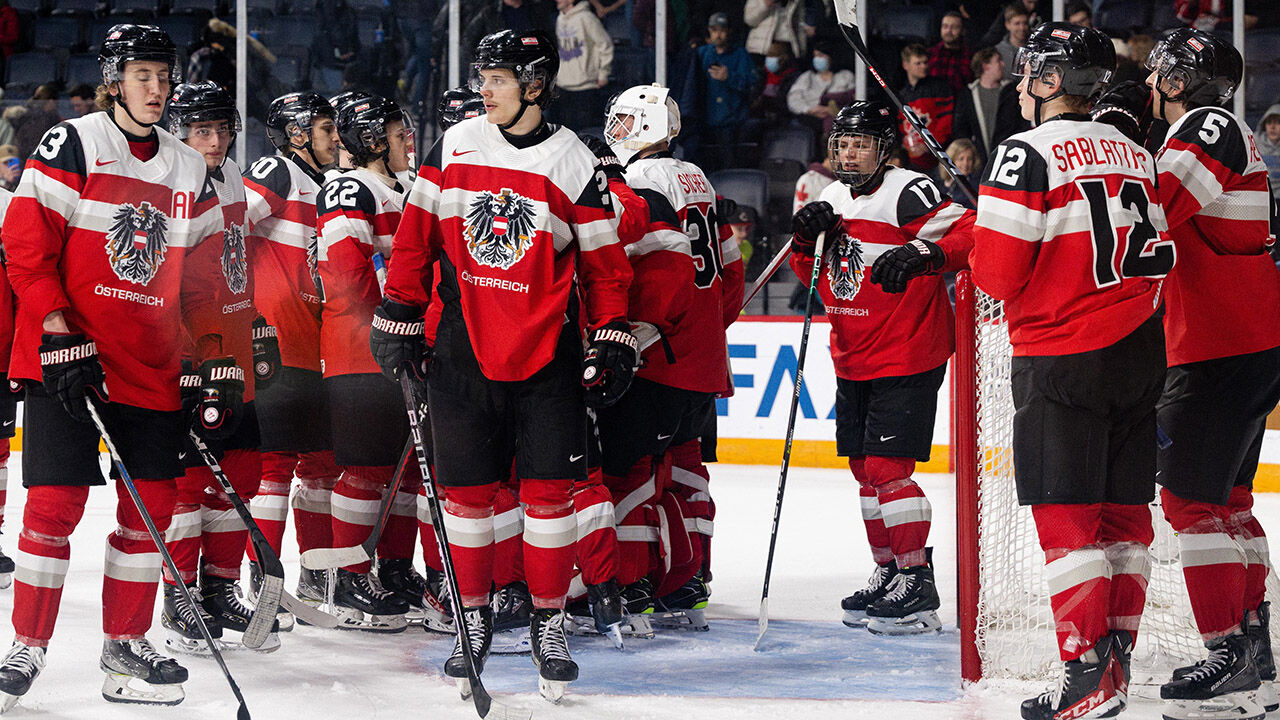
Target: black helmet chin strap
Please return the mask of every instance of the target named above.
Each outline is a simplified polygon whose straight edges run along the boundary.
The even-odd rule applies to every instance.
[[[124,99],[123,87],[118,79],[115,83],[117,91],[117,95],[116,104],[122,108],[131,121],[144,128],[149,130],[156,124],[153,122],[143,122],[133,115]]]
[[[519,110],[509,122],[499,125],[499,130],[508,130],[520,121],[527,109],[535,104],[535,103],[525,100],[523,92],[520,99],[521,105]]]
[[[1027,94],[1034,100],[1034,125],[1038,126],[1042,124],[1042,108],[1045,103],[1061,97],[1065,95],[1064,86],[1060,79],[1058,90],[1048,96],[1042,97],[1038,96],[1032,91],[1031,84],[1034,80],[1028,80]]]

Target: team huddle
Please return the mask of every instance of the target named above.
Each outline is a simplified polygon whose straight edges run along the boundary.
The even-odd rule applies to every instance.
[[[23,399],[25,505],[15,564],[0,554],[0,573],[13,572],[15,642],[0,666],[0,712],[14,706],[44,668],[70,557],[69,539],[101,474],[97,443],[105,439],[116,462],[117,528],[107,540],[103,595],[103,697],[114,702],[178,704],[188,670],[147,641],[159,580],[166,649],[214,657],[234,645],[269,653],[295,621],[367,632],[401,632],[411,623],[456,637],[444,670],[468,697],[491,652],[530,652],[543,696],[557,702],[579,673],[566,636],[651,637],[657,628],[705,630],[715,509],[705,463],[715,461],[715,399],[732,393],[725,331],[743,306],[743,262],[726,220],[733,212],[699,168],[673,155],[681,111],[661,85],[631,87],[609,102],[603,140],[546,123],[560,58],[546,34],[500,31],[481,40],[468,84],[441,98],[442,136],[418,159],[411,119],[395,102],[355,89],[331,98],[292,92],[271,103],[265,126],[277,152],[241,170],[227,155],[241,124],[231,96],[213,83],[181,84],[173,42],[157,27],[114,26],[102,44],[99,112],[52,127],[31,157],[5,214],[0,298],[9,421]],[[1280,275],[1271,259],[1267,175],[1248,128],[1220,107],[1241,82],[1240,54],[1208,33],[1178,30],[1152,51],[1150,92],[1106,92],[1116,61],[1109,40],[1093,30],[1052,22],[1036,30],[1018,57],[1022,111],[1035,126],[998,146],[974,212],[947,200],[928,176],[886,163],[898,140],[898,114],[882,102],[855,102],[838,113],[828,143],[837,181],[795,215],[790,264],[803,283],[814,277],[832,327],[838,449],[857,480],[874,569],[868,587],[842,600],[846,624],[892,635],[937,631],[939,602],[928,541],[932,507],[912,475],[929,454],[938,393],[954,344],[954,316],[941,273],[971,268],[978,286],[1004,302],[1014,349],[1015,461],[1020,502],[1034,508],[1064,667],[1058,687],[1022,704],[1026,719],[1113,716],[1128,703],[1129,662],[1144,606],[1155,483],[1176,532],[1195,618],[1210,654],[1160,688],[1171,718],[1260,718],[1276,701],[1264,586],[1268,568],[1265,533],[1249,511],[1265,416],[1280,397]],[[283,591],[279,557],[291,508],[302,564],[295,595]],[[1148,111],[1172,126],[1158,154],[1145,150]],[[249,596],[237,586],[247,550]],[[427,574],[413,569],[419,543]]]

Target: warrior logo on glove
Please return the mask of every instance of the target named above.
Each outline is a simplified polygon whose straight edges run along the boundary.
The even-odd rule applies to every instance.
[[[233,224],[224,231],[223,248],[221,260],[221,267],[228,286],[232,293],[239,294],[245,291],[248,281],[246,252],[244,238],[243,225]]]
[[[479,265],[507,270],[522,259],[532,245],[536,212],[531,201],[505,187],[496,195],[488,191],[480,192],[470,205],[464,230],[468,251]]]
[[[164,213],[145,200],[139,207],[125,202],[120,205],[114,214],[107,236],[106,248],[110,265],[119,279],[146,286],[154,278],[165,258],[167,247],[167,218]]]
[[[852,300],[858,293],[862,284],[865,264],[862,255],[862,243],[856,238],[843,233],[832,248],[831,261],[828,266],[828,275],[831,289],[835,298],[841,300]]]

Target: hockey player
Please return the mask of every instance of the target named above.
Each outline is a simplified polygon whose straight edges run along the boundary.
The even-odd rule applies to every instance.
[[[483,99],[478,93],[467,86],[463,86],[446,91],[442,96],[437,110],[439,123],[441,130],[446,130],[463,120],[485,115],[485,107]]]
[[[374,308],[382,301],[372,257],[378,253],[390,258],[392,237],[399,224],[406,192],[394,176],[408,168],[407,135],[401,110],[392,102],[375,95],[347,101],[339,110],[336,123],[343,146],[351,155],[354,168],[325,184],[319,200],[319,267],[324,294],[320,346],[330,407],[335,459],[343,470],[333,494],[333,539],[336,547],[357,546],[368,537],[376,522],[378,509],[410,433],[400,389],[382,376],[369,351],[368,336]],[[427,583],[411,566],[416,533],[416,499],[422,477],[410,463],[404,473],[378,547],[379,582],[371,581],[369,561],[339,569],[333,608],[346,627],[383,632],[402,632],[411,604],[421,613]]]
[[[10,442],[16,431],[17,406],[22,394],[21,387],[8,381],[8,369],[13,338],[15,312],[14,299],[7,276],[0,271],[0,525],[4,518],[4,509],[7,499],[8,467]],[[7,588],[11,585],[14,569],[14,561],[0,549],[0,589]],[[4,217],[13,195],[7,190],[0,188],[0,223]],[[3,251],[0,247],[0,263],[3,258]]]
[[[589,150],[569,130],[547,126],[541,114],[551,98],[559,62],[555,41],[544,33],[501,31],[482,39],[470,82],[484,98],[487,114],[454,125],[434,146],[421,167],[396,236],[384,301],[376,312],[370,339],[375,359],[389,378],[406,371],[422,377],[427,360],[422,317],[432,293],[432,262],[440,260],[439,296],[444,302],[427,381],[436,467],[461,595],[453,601],[472,639],[476,669],[483,668],[493,628],[489,596],[493,575],[494,499],[500,482],[516,469],[524,511],[524,566],[534,607],[530,621],[532,653],[544,695],[556,701],[579,673],[566,644],[563,607],[573,565],[576,533],[571,490],[585,476],[586,422],[584,400],[600,405],[614,402],[626,389],[637,361],[636,344],[625,318],[630,270],[616,234],[606,179]],[[466,662],[457,643],[444,671],[451,677],[465,677]],[[591,330],[585,360],[576,316],[582,311]],[[576,302],[575,284],[586,299],[582,309]]]
[[[201,242],[218,242],[224,225],[202,156],[158,127],[172,81],[180,72],[174,44],[164,32],[152,26],[114,25],[101,43],[99,105],[105,110],[58,124],[47,131],[28,162],[3,229],[8,274],[19,305],[10,376],[25,383],[23,477],[28,488],[16,574],[13,617],[16,640],[0,667],[0,688],[6,708],[27,691],[45,663],[45,652],[57,617],[69,555],[69,537],[83,514],[90,486],[104,483],[98,460],[99,435],[85,403],[92,402],[121,453],[146,508],[161,533],[169,526],[187,423],[179,407],[181,315],[212,299],[207,293],[189,296],[188,255]],[[108,537],[102,599],[105,638],[100,664],[106,673],[102,694],[108,701],[165,704],[182,702],[187,669],[156,651],[145,636],[151,622],[161,561],[140,514],[118,480],[117,529]],[[209,357],[201,366],[201,393],[212,395],[210,424],[233,423],[239,398],[233,386],[215,379],[214,367],[227,372],[229,358]]]
[[[1163,712],[1169,718],[1262,717],[1251,691],[1276,678],[1269,636],[1265,581],[1269,570],[1266,536],[1252,512],[1252,489],[1267,415],[1280,399],[1280,275],[1268,254],[1270,203],[1267,170],[1249,127],[1223,107],[1240,85],[1244,61],[1237,50],[1211,33],[1184,27],[1157,43],[1147,62],[1155,116],[1171,123],[1169,134],[1155,161],[1159,192],[1179,260],[1168,279],[1165,324],[1168,372],[1157,409],[1159,426],[1169,438],[1157,455],[1163,512],[1179,538],[1183,571],[1196,623],[1210,655],[1194,667],[1181,669],[1161,689],[1161,697],[1172,702]],[[1262,702],[1274,709],[1278,702],[1268,686]]]
[[[1144,603],[1153,530],[1148,505],[1154,494],[1156,432],[1155,407],[1164,374],[1164,338],[1160,323],[1160,288],[1176,257],[1153,183],[1153,162],[1149,154],[1111,125],[1088,120],[1089,103],[1104,89],[1117,65],[1111,41],[1097,30],[1049,22],[1034,31],[1015,62],[1022,114],[1034,127],[999,144],[982,182],[971,264],[976,285],[1004,304],[1013,349],[1014,455],[1019,502],[1030,506],[1046,561],[1046,575],[1063,667],[1058,687],[1022,703],[1022,718],[1040,720],[1114,715],[1127,701],[1128,665]]]
[[[206,242],[194,250],[189,261],[204,280],[196,286],[215,300],[204,305],[208,310],[196,316],[192,333],[205,347],[193,348],[198,356],[231,356],[239,368],[254,366],[252,329],[259,316],[253,305],[245,239],[245,196],[239,166],[227,156],[242,126],[232,96],[212,81],[177,86],[169,102],[169,131],[203,156],[219,200],[223,221],[222,242]],[[226,631],[243,634],[254,612],[240,600],[237,584],[248,535],[246,528],[199,453],[185,444],[186,474],[179,480],[176,504],[165,541],[192,595],[201,598],[207,627],[217,639]],[[219,458],[219,464],[239,496],[249,501],[257,491],[261,474],[258,426],[253,402],[255,383],[252,375],[245,380],[243,414],[231,435],[195,426]],[[163,624],[168,632],[166,646],[181,653],[208,654],[209,650],[174,580],[165,574]],[[200,405],[198,374],[183,374],[183,390],[192,390],[189,411]],[[257,650],[267,652],[280,648],[279,636],[273,632]],[[265,375],[273,374],[274,367],[257,371]]]
[[[252,228],[254,251],[250,259],[255,280],[254,303],[276,332],[283,366],[268,386],[258,388],[257,413],[260,421],[262,461],[261,485],[250,509],[273,548],[279,552],[287,517],[290,492],[295,474],[300,486],[293,492],[292,503],[300,551],[332,545],[330,497],[341,471],[332,459],[329,404],[321,381],[320,336],[321,289],[316,263],[316,204],[326,168],[335,162],[338,142],[333,109],[323,97],[309,91],[276,97],[267,111],[267,134],[279,153],[256,160],[245,177],[247,218]],[[300,573],[297,596],[315,604],[325,600],[325,583],[321,575],[303,568]],[[282,627],[291,627],[291,615],[281,612]],[[251,563],[252,580],[256,583],[257,564]]]
[[[812,276],[816,240],[825,232],[824,269],[819,292],[832,326],[831,352],[837,375],[836,418],[837,453],[845,458],[860,487],[863,518],[876,567],[866,588],[841,601],[847,625],[893,634],[937,631],[939,600],[927,546],[932,506],[912,477],[917,462],[929,459],[938,392],[953,345],[953,317],[940,272],[963,267],[971,242],[972,213],[944,198],[935,184],[921,173],[885,164],[899,140],[897,113],[881,102],[856,102],[839,111],[828,139],[828,155],[838,180],[795,214],[791,267],[806,285]]]

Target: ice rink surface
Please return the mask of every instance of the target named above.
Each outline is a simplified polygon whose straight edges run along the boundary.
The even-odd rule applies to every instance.
[[[944,633],[910,638],[881,638],[841,625],[839,599],[862,586],[872,566],[860,517],[857,488],[848,471],[791,468],[771,591],[771,627],[763,654],[751,651],[778,474],[777,467],[714,465],[711,489],[717,505],[709,633],[667,631],[651,641],[631,640],[623,653],[600,638],[571,638],[571,649],[582,671],[558,707],[537,696],[536,672],[528,656],[491,656],[484,674],[486,686],[504,702],[532,712],[534,718],[741,720],[841,718],[942,719],[1017,718],[1019,701],[1044,687],[1026,683],[994,683],[964,690],[959,681],[958,638],[955,628],[954,477],[947,475],[917,476],[935,507],[931,540],[943,604]],[[258,720],[400,718],[463,719],[477,716],[440,672],[453,639],[415,629],[389,636],[300,627],[282,636],[283,647],[273,654],[231,652],[226,659]],[[97,665],[101,641],[100,597],[104,539],[114,527],[115,492],[97,487],[72,542],[72,556],[59,620],[44,672],[20,704],[6,718],[234,718],[236,705],[217,667],[210,659],[180,658],[191,671],[186,701],[174,708],[113,705],[100,698],[102,674]],[[24,494],[20,484],[20,454],[12,459],[3,548],[14,554]],[[1255,512],[1268,528],[1280,528],[1280,497],[1260,494]],[[1135,698],[1123,718],[1159,719],[1160,702]],[[12,590],[0,591],[0,636],[11,638]],[[289,589],[296,583],[297,553],[290,526],[284,559]],[[151,640],[160,646],[159,602]]]

